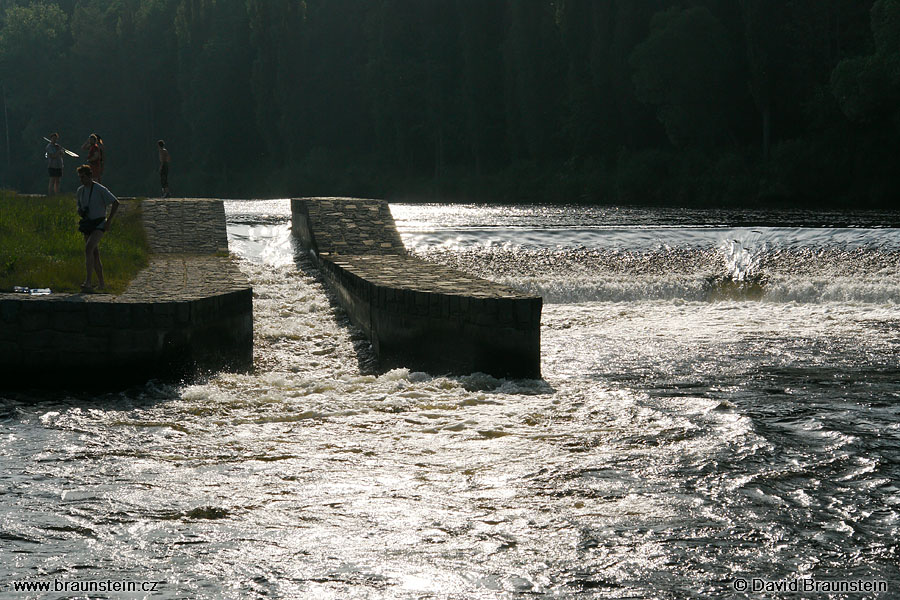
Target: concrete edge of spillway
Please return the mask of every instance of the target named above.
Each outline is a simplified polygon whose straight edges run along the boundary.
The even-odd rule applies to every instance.
[[[542,298],[409,255],[401,240],[387,202],[375,199],[333,198],[298,198],[291,201],[293,235],[313,254],[324,277],[350,318],[369,337],[381,368],[406,367],[438,374],[462,374],[482,372],[498,377],[540,378],[540,327]]]
[[[151,252],[148,266],[140,272],[121,295],[65,293],[42,295],[0,293],[0,381],[8,388],[109,388],[158,378],[167,380],[187,378],[218,370],[246,371],[252,368],[253,342],[252,287],[228,253],[224,202],[214,199],[141,200],[142,217]],[[138,201],[122,198],[122,211]]]

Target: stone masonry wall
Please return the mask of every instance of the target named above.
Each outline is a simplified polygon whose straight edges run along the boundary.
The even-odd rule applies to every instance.
[[[100,387],[155,378],[177,378],[220,368],[247,369],[252,365],[252,288],[231,259],[222,250],[228,247],[222,201],[169,199],[142,202],[144,223],[153,253],[149,264],[119,297],[105,294],[53,294],[45,296],[0,293],[0,377],[8,385],[16,387]],[[122,210],[128,210],[132,201],[124,200]]]
[[[379,360],[384,367],[405,366],[436,372],[467,373],[480,371],[499,376],[539,378],[540,374],[540,328],[541,298],[523,294],[513,289],[408,255],[401,242],[387,204],[379,200],[308,198],[292,200],[294,234],[315,253],[322,271],[353,321],[369,336]]]

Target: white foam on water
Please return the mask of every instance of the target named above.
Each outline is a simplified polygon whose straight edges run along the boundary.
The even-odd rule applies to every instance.
[[[490,209],[444,207],[435,213],[410,211],[425,235],[441,237],[433,215],[445,214],[460,231],[474,218],[480,228],[471,237],[497,239],[498,243],[415,249],[424,256],[498,280],[515,281],[555,294],[542,313],[542,381],[510,380],[477,373],[456,377],[398,369],[383,373],[370,369],[371,349],[334,303],[310,262],[286,239],[287,201],[232,204],[228,210],[240,266],[254,285],[255,372],[220,374],[183,388],[156,384],[103,398],[51,398],[2,404],[0,447],[9,492],[0,496],[0,580],[17,570],[76,572],[85,579],[152,574],[167,583],[167,595],[198,598],[287,597],[492,597],[525,593],[540,597],[675,596],[687,589],[730,594],[726,580],[746,573],[794,574],[893,577],[898,521],[896,454],[900,310],[888,292],[868,286],[895,284],[891,244],[853,244],[874,238],[867,232],[833,232],[828,243],[783,230],[738,237],[734,228],[605,228],[599,223],[611,213],[595,210],[586,216],[592,227],[577,240],[600,240],[597,247],[542,247],[533,207],[505,211],[520,230],[492,237],[504,225]],[[548,210],[548,229],[577,227],[571,212]],[[721,281],[762,286],[762,299],[741,297]],[[703,297],[704,285],[720,286],[719,298]],[[514,241],[527,228],[527,247]]]

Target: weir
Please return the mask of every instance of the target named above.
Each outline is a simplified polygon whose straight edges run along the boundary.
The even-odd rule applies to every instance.
[[[410,367],[436,373],[464,373],[483,372],[499,377],[540,378],[540,325],[542,298],[521,293],[514,289],[409,255],[401,240],[387,203],[381,200],[336,198],[292,198],[292,230],[303,246],[311,251],[327,281],[353,322],[367,334],[382,367]]]
[[[44,296],[0,293],[0,380],[11,387],[105,387],[157,378],[173,379],[221,369],[245,371],[252,367],[253,340],[252,287],[228,254],[224,206],[221,200],[187,199],[144,200],[141,204],[143,222],[150,245],[149,265],[136,276],[122,295],[56,293]],[[124,199],[120,210],[134,210],[135,201]]]

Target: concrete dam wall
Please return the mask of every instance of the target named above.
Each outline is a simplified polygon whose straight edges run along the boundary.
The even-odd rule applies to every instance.
[[[151,250],[148,267],[141,271],[121,295],[93,294],[53,294],[42,296],[0,293],[0,378],[11,387],[107,387],[159,378],[171,379],[219,369],[245,370],[252,367],[253,334],[251,285],[228,255],[224,204],[219,200],[167,199],[143,201],[140,207]],[[123,200],[122,210],[134,209],[131,200]]]
[[[542,299],[444,266],[427,262],[408,254],[401,240],[387,203],[380,200],[336,198],[303,198],[292,200],[292,229],[303,245],[313,253],[326,279],[352,320],[370,339],[380,364],[385,368],[404,366],[438,374],[483,372],[499,377],[540,378],[540,324]]]

